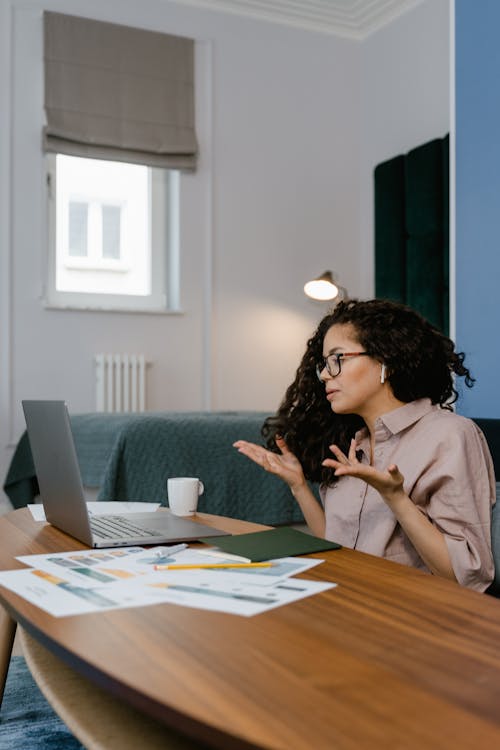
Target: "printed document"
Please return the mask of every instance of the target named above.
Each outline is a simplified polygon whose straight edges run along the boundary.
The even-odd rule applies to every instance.
[[[149,548],[129,547],[23,556],[16,559],[30,567],[24,569],[0,572],[0,584],[56,617],[161,603],[168,603],[244,616],[252,616],[332,588],[334,583],[305,580],[291,577],[323,562],[314,558],[283,558],[272,561],[270,568],[197,568],[185,570],[155,569],[156,565],[201,565],[214,563],[214,557],[198,549],[179,549],[182,545]],[[224,563],[224,558],[217,558],[217,564]],[[234,563],[234,558],[228,558],[227,563]]]

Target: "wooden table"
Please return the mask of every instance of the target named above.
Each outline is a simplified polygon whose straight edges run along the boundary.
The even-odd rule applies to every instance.
[[[166,604],[61,618],[51,616],[1,587],[0,600],[5,607],[0,654],[8,662],[14,629],[10,617],[70,666],[116,696],[182,732],[218,748],[254,748],[298,750],[351,750],[495,748],[500,746],[500,601],[464,589],[453,583],[368,555],[344,549],[318,555],[327,561],[306,573],[304,577],[338,582],[337,588],[249,619]],[[13,559],[17,555],[81,549],[82,545],[50,526],[34,523],[28,510],[20,509],[0,518],[0,569],[24,567]],[[198,519],[236,533],[261,528],[252,524],[200,514]]]

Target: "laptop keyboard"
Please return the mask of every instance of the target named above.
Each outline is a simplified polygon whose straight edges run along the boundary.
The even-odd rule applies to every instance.
[[[154,537],[158,536],[157,532],[151,531],[143,527],[137,525],[120,516],[94,517],[90,519],[91,531],[101,538],[107,538],[111,539],[122,538],[130,538],[135,536],[142,537]]]

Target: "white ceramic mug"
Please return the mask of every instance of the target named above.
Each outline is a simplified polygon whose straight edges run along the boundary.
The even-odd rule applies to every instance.
[[[199,497],[204,491],[204,486],[200,479],[192,477],[175,477],[173,478],[168,478],[167,483],[168,502],[171,512],[180,516],[188,516],[196,513]]]

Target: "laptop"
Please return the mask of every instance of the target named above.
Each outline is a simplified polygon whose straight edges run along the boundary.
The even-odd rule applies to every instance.
[[[212,536],[228,535],[228,533],[196,522],[188,518],[176,516],[169,511],[112,515],[89,516],[67,408],[65,401],[26,400],[22,402],[33,459],[46,518],[49,523],[91,547],[95,548],[194,541]]]

